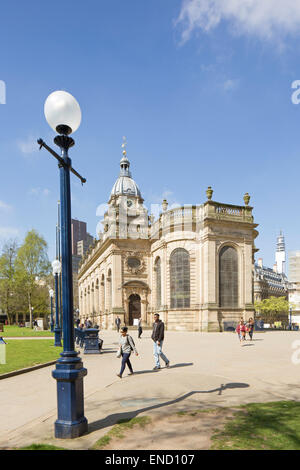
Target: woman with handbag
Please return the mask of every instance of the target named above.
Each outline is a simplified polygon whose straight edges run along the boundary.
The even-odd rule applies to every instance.
[[[119,374],[116,375],[121,379],[127,363],[127,365],[130,371],[129,375],[133,375],[133,371],[131,363],[129,358],[130,358],[131,353],[133,350],[138,357],[138,353],[135,347],[134,341],[133,340],[131,336],[127,334],[128,328],[126,327],[122,327],[121,330],[121,334],[119,342],[119,349],[117,355],[117,357],[122,357],[121,369]]]

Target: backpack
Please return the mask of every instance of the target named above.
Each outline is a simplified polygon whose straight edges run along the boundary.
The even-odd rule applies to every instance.
[[[133,351],[134,350],[131,345],[129,341],[129,335],[127,335],[127,342],[130,347],[131,351]],[[135,347],[135,344],[133,338],[130,336],[132,342]]]

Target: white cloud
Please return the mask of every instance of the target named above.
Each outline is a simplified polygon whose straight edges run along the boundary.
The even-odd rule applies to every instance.
[[[51,191],[49,189],[45,188],[42,188],[39,187],[35,188],[31,188],[29,192],[30,195],[38,196],[41,195],[47,196],[49,195]]]
[[[300,4],[299,0],[183,0],[181,10],[178,18],[175,23],[176,25],[180,24],[182,28],[182,42],[189,40],[193,32],[197,30],[208,32],[214,29],[224,20],[229,23],[234,33],[241,35],[247,35],[256,36],[262,39],[274,39],[279,40],[290,34],[299,34],[300,20]]]
[[[39,147],[37,143],[37,138],[32,136],[28,136],[27,139],[23,140],[19,140],[17,143],[19,149],[22,153],[26,155],[31,154],[39,150]]]
[[[8,204],[3,201],[0,200],[0,210],[9,211],[12,209],[12,206]]]
[[[237,79],[227,79],[223,84],[223,89],[225,92],[229,92],[234,90],[238,88],[239,84],[239,80]]]

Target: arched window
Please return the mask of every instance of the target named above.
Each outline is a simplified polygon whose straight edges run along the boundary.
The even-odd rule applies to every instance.
[[[238,307],[238,255],[236,249],[230,246],[224,246],[221,250],[219,256],[219,303],[220,307],[230,308],[234,308]]]
[[[171,308],[179,308],[190,307],[190,270],[189,253],[185,249],[179,248],[173,251],[170,257],[170,280],[171,302]]]
[[[160,308],[161,306],[161,259],[159,258],[158,257],[155,263],[156,282],[156,308]]]

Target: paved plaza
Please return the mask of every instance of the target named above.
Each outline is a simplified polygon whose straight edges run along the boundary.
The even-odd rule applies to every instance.
[[[136,375],[127,377],[127,369],[120,380],[115,374],[119,372],[120,360],[116,358],[118,335],[116,331],[104,331],[101,336],[104,340],[104,350],[102,355],[82,355],[84,364],[88,370],[88,374],[84,381],[85,397],[85,414],[89,423],[89,433],[77,439],[64,441],[57,440],[53,437],[56,414],[56,381],[50,376],[54,366],[48,367],[0,381],[1,418],[0,423],[0,448],[20,447],[34,443],[48,443],[69,448],[87,449],[108,431],[120,419],[146,415],[158,418],[180,411],[206,408],[212,406],[230,407],[251,402],[287,400],[298,400],[300,396],[300,366],[293,363],[292,356],[295,351],[292,346],[297,339],[300,347],[300,332],[275,332],[255,333],[253,342],[248,341],[241,348],[236,333],[207,333],[167,331],[163,350],[170,360],[171,367],[157,372],[152,371],[154,364],[152,348],[151,331],[145,331],[141,340],[137,338],[136,330],[132,334],[140,355],[132,357],[132,361]]]

